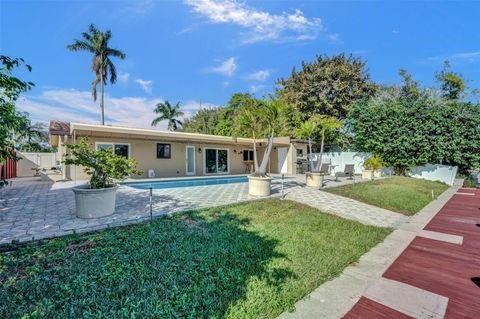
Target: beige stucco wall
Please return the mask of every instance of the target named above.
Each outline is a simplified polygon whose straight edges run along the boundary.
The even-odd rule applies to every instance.
[[[102,142],[130,144],[130,158],[135,159],[138,163],[138,169],[143,170],[143,175],[139,176],[131,176],[146,178],[148,169],[154,169],[156,177],[173,177],[196,176],[205,176],[204,169],[204,162],[205,148],[219,148],[228,149],[229,155],[229,174],[245,174],[245,164],[243,161],[243,150],[252,149],[252,145],[238,144],[230,145],[226,144],[194,143],[163,140],[162,139],[154,140],[139,139],[119,137],[101,137],[89,136],[89,141],[93,148],[96,142]],[[186,146],[195,146],[196,168],[196,175],[186,175]],[[156,143],[164,143],[171,144],[171,159],[157,159],[156,154]],[[81,180],[88,179],[88,176],[81,167],[71,167],[66,169],[66,177],[75,180]],[[278,172],[278,158],[276,146],[271,153],[270,159],[269,172],[274,173]],[[263,159],[264,145],[257,147],[258,151],[259,162]],[[206,176],[222,175],[220,174],[207,174]],[[75,136],[77,142],[80,136]],[[71,138],[70,142],[74,141]]]

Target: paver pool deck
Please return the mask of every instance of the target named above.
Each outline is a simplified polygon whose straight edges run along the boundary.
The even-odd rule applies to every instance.
[[[61,236],[70,234],[87,232],[139,222],[149,218],[149,190],[120,186],[117,192],[116,210],[113,215],[95,219],[80,219],[75,216],[74,207],[74,195],[71,189],[76,184],[72,182],[62,182],[42,181],[38,178],[17,178],[11,186],[0,191],[0,244],[10,243],[15,240],[20,242]],[[304,187],[304,177],[297,176],[285,179],[284,190],[287,199],[295,200],[320,209],[325,212],[335,214],[369,224],[387,227],[395,227],[405,220],[405,216],[328,193]],[[259,199],[248,195],[248,183],[228,184],[161,189],[153,189],[153,213],[155,217],[169,213],[202,208],[220,206]],[[271,197],[280,197],[282,184],[280,179],[273,179]],[[354,182],[351,180],[343,179],[337,182],[331,180],[326,183],[326,187],[338,186]]]

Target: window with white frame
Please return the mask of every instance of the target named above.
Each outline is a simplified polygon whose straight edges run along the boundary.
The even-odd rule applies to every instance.
[[[254,154],[253,150],[243,150],[243,160],[244,162],[253,161],[254,159]]]
[[[122,143],[101,142],[97,142],[96,144],[95,142],[96,150],[101,149],[105,149],[105,150],[110,148],[117,155],[118,155],[122,156],[126,158],[130,158],[130,144]]]

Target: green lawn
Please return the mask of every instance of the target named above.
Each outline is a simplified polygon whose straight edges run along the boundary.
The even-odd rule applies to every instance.
[[[21,248],[13,252],[0,254],[0,318],[122,318],[147,317],[170,318],[177,317],[200,318],[273,318],[292,307],[294,303],[324,282],[340,274],[342,270],[387,236],[391,230],[366,225],[322,213],[312,208],[291,201],[267,200],[174,215],[157,220],[152,225],[144,224],[108,230],[94,235],[71,236]]]
[[[353,184],[333,188],[325,189],[325,191],[357,200],[366,203],[408,215],[412,215],[418,212],[430,202],[432,201],[432,189],[434,192],[435,199],[449,187],[445,183],[429,181],[421,179],[406,177],[395,176],[380,180]]]

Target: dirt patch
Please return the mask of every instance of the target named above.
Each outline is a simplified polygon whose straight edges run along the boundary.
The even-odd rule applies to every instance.
[[[91,249],[98,246],[99,244],[98,242],[91,240],[86,240],[88,241],[83,241],[73,244],[68,245],[65,247],[65,251],[69,253],[76,252],[82,252],[82,253],[86,252]]]
[[[193,219],[187,216],[183,216],[179,219],[182,221],[188,226],[192,228],[195,227],[195,228],[199,228],[201,227],[201,223],[200,222]]]

